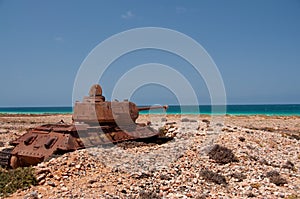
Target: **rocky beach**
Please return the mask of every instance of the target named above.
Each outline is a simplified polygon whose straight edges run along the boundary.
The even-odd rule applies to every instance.
[[[138,122],[152,121],[154,128],[164,127],[160,130],[168,137],[173,137],[173,140],[160,144],[131,141],[119,143],[115,145],[100,146],[76,151],[54,158],[33,167],[39,185],[23,190],[18,190],[7,198],[148,198],[279,198],[294,199],[300,197],[300,116],[266,116],[262,115],[244,116],[224,116],[220,122],[214,122],[214,118],[207,115],[167,115],[162,117],[153,115],[140,115]],[[71,122],[72,116],[67,114],[63,115],[14,115],[2,114],[0,118],[0,148],[8,147],[8,143],[26,132],[26,130],[42,124],[53,123],[60,121]]]

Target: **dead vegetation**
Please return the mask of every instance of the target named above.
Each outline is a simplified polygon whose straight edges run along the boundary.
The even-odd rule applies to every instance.
[[[238,161],[237,157],[233,154],[232,150],[220,145],[217,144],[213,146],[213,147],[208,154],[209,158],[210,158],[216,161],[217,163],[222,164],[226,164],[232,162],[238,162]]]
[[[241,182],[248,177],[242,173],[236,172],[234,174],[233,172],[230,176],[234,178],[239,182]]]
[[[277,171],[269,171],[271,172],[267,172],[266,177],[268,177],[271,183],[273,183],[278,186],[281,186],[288,183],[286,179],[282,177],[281,176]]]
[[[225,177],[224,176],[214,172],[207,169],[205,169],[201,171],[200,174],[204,180],[209,181],[207,182],[211,182],[221,185],[227,185],[227,182]]]

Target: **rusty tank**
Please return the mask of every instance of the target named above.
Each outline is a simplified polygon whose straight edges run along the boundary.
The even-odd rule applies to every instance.
[[[159,137],[159,132],[151,127],[148,123],[136,123],[140,111],[154,109],[167,109],[167,106],[138,107],[132,102],[126,100],[122,102],[114,101],[105,101],[105,98],[102,94],[102,87],[97,84],[92,86],[89,92],[89,96],[84,97],[82,102],[75,102],[72,118],[73,122],[68,124],[61,121],[55,124],[46,124],[30,129],[23,135],[9,144],[13,146],[0,152],[0,165],[13,168],[34,165],[46,160],[53,156],[81,149],[100,145],[117,143],[122,141],[155,138]]]

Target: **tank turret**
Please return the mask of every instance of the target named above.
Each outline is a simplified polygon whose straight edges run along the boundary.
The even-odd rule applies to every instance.
[[[106,124],[112,125],[116,124],[121,125],[131,125],[136,122],[139,115],[139,111],[145,110],[156,109],[167,109],[167,106],[158,106],[140,107],[142,108],[137,107],[135,103],[126,100],[122,102],[114,101],[113,102],[105,101],[105,97],[102,94],[102,89],[100,85],[96,84],[91,87],[88,97],[84,97],[83,102],[76,102],[74,107],[73,120],[76,122],[94,123],[98,123],[101,125],[108,125]]]

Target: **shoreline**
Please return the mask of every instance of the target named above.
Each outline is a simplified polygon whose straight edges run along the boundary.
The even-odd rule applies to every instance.
[[[254,116],[259,117],[259,116],[264,117],[295,117],[300,118],[300,115],[298,114],[227,114],[229,113],[223,114],[203,114],[183,113],[169,113],[165,114],[155,113],[142,113],[138,114],[141,116],[154,115],[159,115],[174,116],[183,115],[200,116],[209,117],[220,116],[229,117],[227,116],[240,117],[248,116],[250,117]],[[0,117],[27,117],[50,116],[68,115],[72,115],[74,113],[46,113],[48,112],[42,113],[8,113],[0,112]]]

